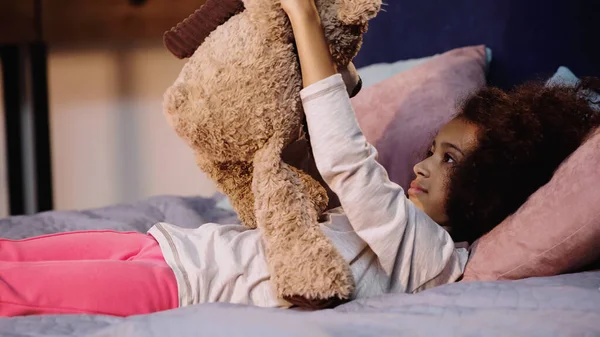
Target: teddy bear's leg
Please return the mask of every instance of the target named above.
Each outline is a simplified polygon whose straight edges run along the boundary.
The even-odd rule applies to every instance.
[[[236,212],[241,222],[246,226],[250,228],[256,228],[256,222],[254,214],[254,198],[252,192],[252,164],[247,162],[226,162],[216,163],[205,159],[202,155],[196,154],[195,158],[198,166],[204,172],[215,182],[220,191],[224,193],[228,198],[233,208]]]
[[[254,173],[252,188],[255,198],[255,212],[258,227],[264,231],[268,262],[272,273],[271,279],[280,298],[301,298],[313,303],[321,303],[334,298],[345,299],[349,298],[353,290],[353,278],[348,264],[321,230],[317,222],[318,214],[316,205],[310,198],[303,180],[296,171],[282,161],[280,156],[283,145],[282,138],[273,137],[256,154],[254,160]]]

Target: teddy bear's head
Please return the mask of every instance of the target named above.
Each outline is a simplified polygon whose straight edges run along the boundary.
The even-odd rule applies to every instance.
[[[316,180],[321,181],[310,160],[310,150],[303,138],[303,114],[298,92],[302,89],[302,81],[290,23],[278,0],[208,0],[201,8],[165,34],[164,41],[168,49],[179,58],[189,58],[176,81],[165,93],[164,108],[167,119],[179,136],[185,140],[195,153],[199,166],[215,180],[223,180],[222,173],[212,174],[206,171],[221,172],[217,167],[230,167],[236,163],[252,163],[255,155],[273,136],[282,137],[284,149],[299,140],[306,146],[294,146],[293,155],[284,156],[291,165],[310,174]],[[353,90],[358,78],[351,63],[360,48],[368,20],[374,17],[380,9],[381,0],[315,0],[332,55],[336,63],[344,69],[349,69],[345,77],[349,92]]]
[[[178,58],[189,58],[176,81],[165,93],[164,110],[168,120],[180,137],[184,139],[193,150],[200,168],[218,183],[227,179],[224,168],[241,167],[239,171],[251,170],[257,152],[272,138],[281,138],[280,154],[292,144],[304,138],[302,105],[299,96],[302,85],[301,74],[290,23],[278,0],[208,0],[199,10],[165,34],[165,45]],[[345,78],[350,92],[358,80],[351,62],[360,48],[368,20],[374,17],[380,9],[381,0],[315,0],[334,61],[343,69],[349,69]],[[310,148],[294,146],[296,155],[286,157],[289,164],[308,173],[317,181],[322,182],[310,160]],[[232,198],[252,198],[246,194]]]
[[[166,91],[164,104],[167,117],[176,131],[197,153],[223,161],[251,161],[254,154],[275,132],[284,132],[287,144],[294,141],[301,132],[302,110],[298,95],[301,88],[301,76],[289,21],[278,0],[208,0],[203,6],[186,20],[165,34],[165,44],[177,57],[189,59],[176,82]],[[359,51],[368,20],[375,16],[380,8],[381,0],[315,0],[335,63],[346,67]]]

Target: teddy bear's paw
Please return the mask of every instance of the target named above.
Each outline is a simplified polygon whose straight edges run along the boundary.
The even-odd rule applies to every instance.
[[[349,265],[329,240],[317,226],[308,229],[285,233],[285,237],[277,239],[271,237],[269,244],[269,262],[273,268],[274,273],[272,277],[277,291],[281,298],[295,299],[302,298],[313,306],[331,305],[350,298],[354,288],[354,282]],[[296,234],[300,234],[295,239]]]
[[[295,306],[303,309],[318,310],[333,308],[339,305],[346,303],[349,299],[343,299],[338,297],[334,297],[326,299],[313,299],[301,297],[296,295],[297,296],[292,296],[284,297],[284,301],[285,300]]]

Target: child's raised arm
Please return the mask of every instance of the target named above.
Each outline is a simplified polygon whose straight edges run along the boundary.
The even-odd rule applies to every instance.
[[[314,0],[281,0],[283,10],[287,13],[293,29],[299,56],[302,73],[303,85],[305,87],[338,73],[336,67],[332,59],[323,31],[320,19]]]
[[[341,75],[337,74],[337,70],[330,53],[315,5],[313,0],[282,0],[282,6],[290,18],[298,49],[304,84],[301,94],[316,165],[324,180],[337,195],[356,234],[364,240],[377,256],[381,266],[389,278],[389,291],[412,292],[436,285],[455,281],[462,273],[466,260],[466,251],[457,252],[448,233],[412,204],[406,197],[402,188],[389,180],[386,170],[376,161],[377,152],[373,146],[367,142],[359,127]]]

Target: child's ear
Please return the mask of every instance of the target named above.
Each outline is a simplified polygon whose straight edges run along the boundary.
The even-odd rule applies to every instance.
[[[363,25],[375,17],[381,8],[382,0],[335,0],[338,11],[338,18],[343,24],[350,25]]]
[[[242,0],[207,0],[207,2],[187,18],[168,31],[164,33],[163,40],[165,46],[172,54],[181,59],[190,57],[209,35],[213,31],[223,24],[233,16],[245,9]]]

